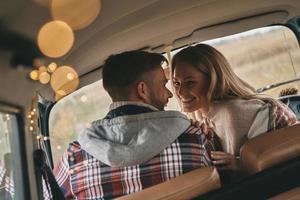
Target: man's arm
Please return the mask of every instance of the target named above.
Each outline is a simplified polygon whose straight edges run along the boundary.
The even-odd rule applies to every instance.
[[[64,152],[58,164],[54,167],[53,172],[57,182],[61,189],[65,198],[73,198],[74,196],[72,192],[72,188],[71,186],[69,172],[68,153],[66,152]]]

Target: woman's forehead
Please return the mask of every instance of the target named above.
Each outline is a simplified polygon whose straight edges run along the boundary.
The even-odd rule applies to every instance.
[[[198,74],[203,73],[198,70],[193,65],[186,63],[181,63],[177,65],[176,66],[174,70],[173,77],[180,78],[190,78],[198,76]]]

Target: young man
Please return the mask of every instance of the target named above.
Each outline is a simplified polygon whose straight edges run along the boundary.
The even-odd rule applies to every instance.
[[[165,106],[172,94],[166,87],[167,80],[161,65],[165,59],[161,54],[138,51],[129,51],[119,54],[110,56],[105,62],[103,69],[103,86],[110,96],[113,102],[110,106],[110,110],[104,119],[98,120],[92,123],[91,127],[86,129],[75,142],[71,143],[53,172],[66,198],[76,197],[80,199],[109,199],[139,191],[146,188],[165,181],[197,168],[211,165],[209,151],[214,149],[207,141],[204,134],[196,127],[192,126],[189,119],[178,111],[163,111]]]

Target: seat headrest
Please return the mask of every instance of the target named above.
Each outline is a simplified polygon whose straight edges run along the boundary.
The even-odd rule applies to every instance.
[[[219,188],[221,185],[220,179],[216,168],[208,167],[203,167],[205,168],[200,168],[189,172],[165,182],[159,184],[148,188],[138,192],[132,194],[117,198],[117,200],[141,200],[139,199],[155,200],[162,199],[167,200],[171,200],[190,199],[215,189]]]
[[[300,123],[295,125],[277,130],[260,135],[248,141],[241,147],[240,154],[241,167],[243,171],[247,174],[252,174],[273,166],[282,162],[287,161],[300,155]]]

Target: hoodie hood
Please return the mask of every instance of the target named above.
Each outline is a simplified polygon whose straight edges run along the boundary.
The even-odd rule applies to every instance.
[[[166,147],[176,140],[191,124],[189,119],[181,113],[177,111],[159,111],[155,112],[151,112],[133,115],[129,115],[117,117],[110,119],[104,119],[95,121],[92,123],[90,128],[88,128],[79,136],[78,141],[83,149],[91,155],[102,162],[110,166],[117,167],[122,167],[136,165],[146,162],[163,151]]]

